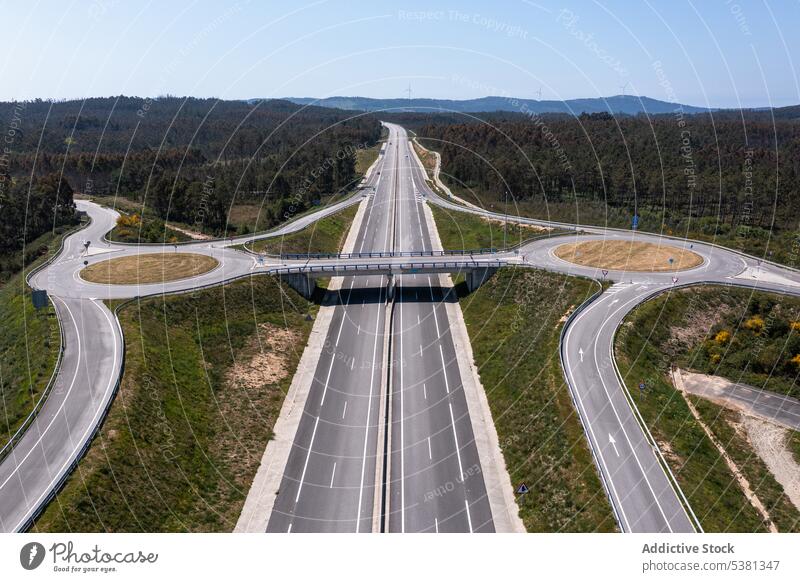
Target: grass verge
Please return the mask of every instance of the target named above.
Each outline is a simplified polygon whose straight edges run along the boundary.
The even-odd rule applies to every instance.
[[[378,157],[384,142],[379,141],[375,146],[369,148],[356,150],[356,174],[365,175],[368,170]]]
[[[31,291],[25,280],[25,273],[39,265],[59,249],[61,240],[71,229],[63,228],[43,236],[27,246],[35,253],[24,258],[26,271],[19,270],[0,283],[0,319],[3,323],[0,339],[0,447],[6,444],[34,408],[52,376],[60,345],[60,334],[58,322],[52,305],[38,311],[33,308],[30,295]],[[8,257],[8,262],[16,264],[17,259],[22,261],[21,253],[17,253],[12,257]]]
[[[521,516],[528,531],[546,532],[563,531],[615,531],[616,524],[588,447],[580,421],[574,408],[561,369],[559,353],[560,331],[566,316],[596,291],[596,284],[588,280],[526,269],[505,268],[501,270],[474,293],[460,299],[482,385],[486,392],[508,470],[514,484],[525,483],[531,491],[518,501]]]
[[[433,214],[442,244],[444,249],[448,250],[489,248],[502,249],[504,241],[504,226],[502,222],[484,218],[464,212],[454,212],[431,204],[430,207]],[[508,223],[505,238],[506,246],[511,247],[531,238],[553,234],[553,232],[539,227]]]
[[[34,531],[132,531],[136,532],[231,531],[235,524],[313,324],[304,317],[311,305],[272,277],[257,277],[193,294],[153,298],[125,306],[119,315],[126,341],[126,368],[120,389],[106,421],[87,454],[59,494],[35,524]]]
[[[742,319],[754,309],[761,309],[768,296],[744,290],[714,287],[681,290],[660,296],[640,306],[626,319],[617,335],[615,349],[620,371],[628,386],[645,385],[645,390],[631,390],[631,395],[665,456],[704,529],[710,532],[754,532],[767,530],[767,525],[750,503],[719,452],[694,418],[681,394],[674,388],[668,375],[672,363],[691,370],[707,360],[708,342],[714,343],[720,328]],[[787,500],[781,488],[746,439],[733,429],[733,413],[695,397],[690,397],[707,425],[737,464],[757,495],[764,503],[779,531],[794,531],[797,527],[798,512]],[[747,353],[758,345],[757,338],[749,338],[737,348],[728,335],[727,340],[731,361],[739,362],[743,350]],[[788,311],[797,299],[780,298]],[[756,379],[740,371],[733,380]],[[726,370],[723,360],[717,360],[716,371]],[[763,341],[772,341],[764,334]]]
[[[334,253],[339,252],[343,245],[360,204],[355,204],[334,214],[317,221],[300,231],[289,234],[285,236],[263,239],[253,242],[250,248],[255,252],[276,255],[290,253]]]

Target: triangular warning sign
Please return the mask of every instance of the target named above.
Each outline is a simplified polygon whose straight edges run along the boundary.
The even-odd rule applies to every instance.
[[[529,492],[529,489],[525,483],[521,483],[515,492],[519,495],[523,495]]]

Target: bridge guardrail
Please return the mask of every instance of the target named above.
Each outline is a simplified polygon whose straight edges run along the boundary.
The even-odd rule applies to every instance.
[[[445,262],[377,263],[370,263],[347,265],[304,265],[288,267],[269,268],[265,273],[277,275],[285,275],[319,273],[357,273],[361,271],[390,271],[395,270],[410,271],[423,269],[464,270],[488,268],[500,268],[508,265],[508,261],[498,260],[491,261]]]
[[[401,251],[395,252],[387,251],[383,251],[347,253],[289,253],[277,255],[266,255],[269,256],[276,256],[283,260],[299,260],[332,259],[375,258],[412,257],[460,256],[464,256],[494,254],[500,252],[495,248],[482,248],[478,249],[427,251]]]

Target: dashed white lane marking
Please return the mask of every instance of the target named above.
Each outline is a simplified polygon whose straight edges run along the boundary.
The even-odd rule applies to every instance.
[[[465,499],[465,504],[466,512],[469,528],[470,533],[473,533],[473,529],[470,512],[469,508],[469,504],[467,499]]]
[[[439,533],[438,520],[439,519],[435,517],[435,532],[438,533]]]
[[[294,524],[290,523],[287,530],[287,533],[291,533],[292,525]]]
[[[332,488],[333,486],[335,476],[336,468],[336,462],[334,462],[333,465],[332,473],[330,483],[329,488]]]
[[[345,401],[342,414],[342,418],[343,420],[346,414],[347,408],[347,401]]]
[[[426,385],[427,384],[423,383],[423,394],[425,399],[427,400],[427,394]]]
[[[432,455],[431,442],[430,435],[427,439],[428,449],[429,455],[429,459],[432,460]]]
[[[318,416],[316,419],[313,431],[306,458],[301,476],[295,501],[296,504],[299,500],[302,489],[307,468],[310,456],[313,446],[314,440],[320,417]]]

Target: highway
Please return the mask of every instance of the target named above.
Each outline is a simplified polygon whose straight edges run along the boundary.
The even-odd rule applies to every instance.
[[[438,276],[416,274],[403,266],[408,257],[327,259],[292,260],[248,254],[232,246],[255,238],[283,235],[348,204],[367,204],[355,250],[430,250],[430,233],[422,216],[423,203],[500,219],[504,216],[445,200],[427,188],[420,166],[412,161],[402,129],[392,126],[387,151],[365,183],[367,198],[356,197],[268,233],[234,240],[196,242],[180,246],[183,251],[212,255],[221,263],[215,270],[195,278],[154,285],[97,285],[82,280],[78,274],[85,264],[137,253],[176,252],[173,247],[123,245],[104,241],[118,214],[85,201],[78,204],[93,219],[88,227],[66,238],[64,249],[52,263],[29,278],[32,287],[49,290],[65,337],[65,349],[55,386],[36,419],[0,465],[0,527],[5,531],[23,530],[75,464],[101,422],[113,396],[121,372],[123,344],[117,321],[101,300],[187,291],[237,278],[280,273],[290,269],[309,272],[321,268],[368,269],[343,281],[329,333],[268,527],[270,531],[370,531],[383,490],[382,463],[388,462],[388,531],[492,531],[494,526],[476,453]],[[614,285],[568,320],[560,349],[566,380],[622,532],[686,532],[700,529],[631,401],[613,358],[613,335],[627,313],[645,300],[679,286],[712,283],[800,295],[800,272],[706,243],[598,227],[579,227],[511,216],[509,220],[573,229],[574,235],[540,239],[488,257],[425,257],[430,265],[468,265],[470,261],[493,261],[606,280]],[[601,272],[557,259],[554,248],[576,239],[637,239],[691,249],[705,259],[699,267],[676,273]],[[389,456],[381,458],[382,389],[389,390]],[[382,341],[391,336],[392,369],[386,386]],[[394,311],[389,310],[385,275],[396,277]],[[92,240],[89,254],[84,254],[83,240]],[[393,313],[391,329],[387,330],[387,313]]]
[[[337,304],[282,480],[267,528],[267,532],[371,532],[373,528],[373,508],[375,501],[379,412],[385,365],[384,342],[386,319],[386,277],[377,275],[370,277],[347,277],[342,281]],[[391,228],[396,166],[396,148],[386,146],[379,164],[375,192],[367,202],[367,207],[356,242],[356,251],[391,251]]]
[[[444,289],[437,275],[399,275],[397,279],[397,297],[393,329],[392,406],[390,504],[389,532],[490,532],[494,530],[480,463],[476,448],[448,319],[443,302],[450,289]],[[391,142],[397,146],[402,170],[397,196],[396,251],[431,251],[431,238],[423,215],[421,190],[428,187],[413,170],[417,169],[405,131],[398,126],[390,125],[392,133]]]

